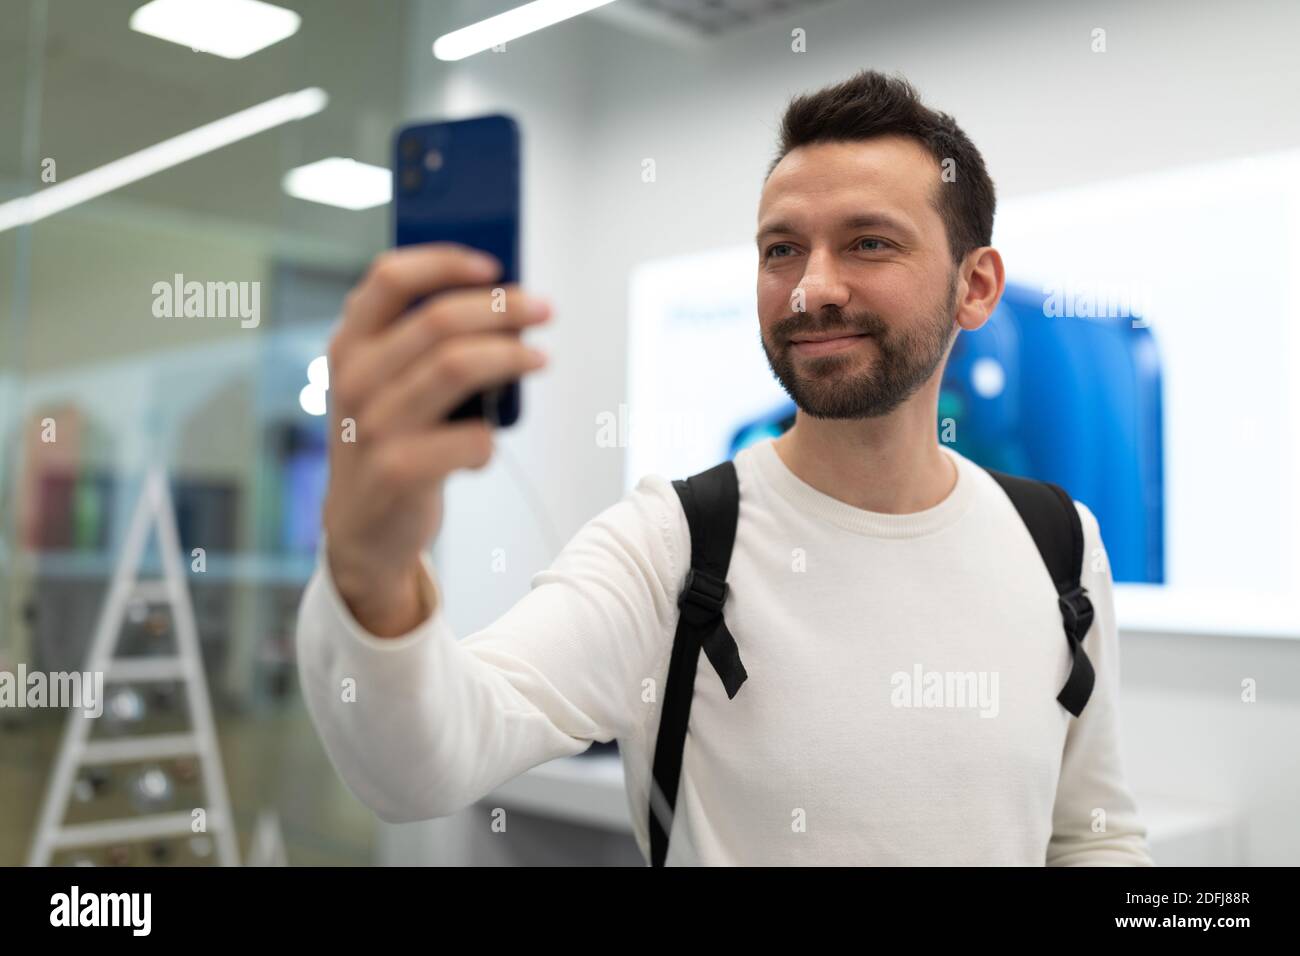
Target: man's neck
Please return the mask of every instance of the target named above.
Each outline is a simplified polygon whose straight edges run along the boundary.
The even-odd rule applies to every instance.
[[[938,445],[935,404],[919,394],[889,415],[873,419],[847,420],[815,419],[799,410],[795,426],[773,443],[781,459],[797,477],[817,490],[854,507],[885,514],[908,514],[930,509],[945,500],[956,485],[956,467]]]

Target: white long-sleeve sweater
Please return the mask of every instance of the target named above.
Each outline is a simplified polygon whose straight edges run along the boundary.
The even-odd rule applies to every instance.
[[[819,492],[788,470],[769,439],[736,455],[741,504],[725,614],[749,677],[733,700],[703,656],[698,669],[668,864],[1151,865],[1143,826],[1123,776],[1118,753],[1118,645],[1110,574],[1096,518],[1078,502],[1085,533],[1084,583],[1096,609],[1084,644],[1098,679],[1081,718],[1072,718],[1056,700],[1071,667],[1054,588],[1025,525],[991,475],[945,445],[959,475],[951,493],[932,509],[903,515],[867,512]],[[409,821],[454,813],[535,764],[585,750],[592,741],[619,740],[636,838],[648,858],[648,787],[662,694],[690,552],[689,528],[670,480],[652,474],[579,530],[549,568],[533,575],[530,591],[499,619],[461,641],[450,631],[428,559],[425,596],[438,610],[407,636],[381,639],[364,632],[340,600],[323,558],[302,599],[298,630],[300,672],[308,707],[335,767],[353,792],[387,822]]]

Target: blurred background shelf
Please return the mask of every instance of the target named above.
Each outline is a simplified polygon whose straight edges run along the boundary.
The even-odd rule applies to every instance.
[[[191,583],[206,581],[234,581],[261,584],[303,586],[309,580],[315,565],[315,554],[279,555],[255,554],[206,554],[206,570],[202,572],[186,571]],[[22,554],[13,567],[47,578],[97,578],[111,575],[114,565],[114,556],[106,553],[69,550]],[[156,560],[146,560],[141,566],[141,577],[160,575],[162,570]]]

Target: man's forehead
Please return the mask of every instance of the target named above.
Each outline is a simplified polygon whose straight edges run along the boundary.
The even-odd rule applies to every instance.
[[[899,211],[919,217],[932,202],[939,175],[938,164],[925,147],[909,137],[885,136],[861,141],[818,143],[796,148],[783,158],[764,185],[758,211],[760,224],[767,213],[796,211],[806,201],[831,202],[841,197],[848,201],[864,201],[892,205]]]

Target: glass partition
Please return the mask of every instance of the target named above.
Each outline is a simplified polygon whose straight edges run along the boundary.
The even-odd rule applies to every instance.
[[[70,676],[104,661],[103,720],[78,721],[73,710],[45,706],[5,707],[0,718],[0,863],[193,864],[281,852],[295,864],[369,863],[374,858],[375,818],[342,788],[309,722],[297,688],[292,634],[297,603],[313,564],[325,472],[323,379],[310,363],[323,354],[341,297],[387,238],[387,205],[351,209],[294,198],[283,187],[288,171],[335,155],[387,168],[388,134],[401,118],[401,58],[355,52],[401,49],[404,5],[295,4],[301,15],[290,36],[236,60],[132,28],[139,1],[74,3],[4,0],[0,52],[0,363],[0,671]]]

